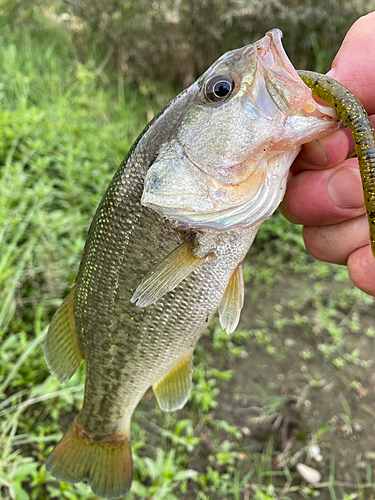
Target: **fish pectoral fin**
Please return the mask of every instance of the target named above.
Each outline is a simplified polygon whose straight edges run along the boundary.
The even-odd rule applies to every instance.
[[[160,407],[165,411],[173,411],[182,408],[188,400],[191,388],[192,381],[193,361],[193,354],[194,348],[191,348],[187,354],[161,379],[155,383],[152,387]]]
[[[130,431],[120,435],[98,436],[86,430],[81,424],[79,415],[49,456],[46,463],[46,469],[51,472],[53,476],[62,481],[72,483],[87,481],[96,496],[106,498],[120,498],[129,491],[132,481],[132,459],[130,441]]]
[[[206,257],[200,258],[194,256],[191,252],[191,244],[188,239],[169,254],[150,272],[144,278],[136,290],[131,299],[132,303],[136,302],[137,307],[145,307],[155,302],[168,292],[174,289],[185,278],[205,261]]]
[[[79,368],[84,361],[84,357],[79,347],[78,342],[74,314],[74,289],[66,298],[55,314],[50,325],[45,342],[44,351],[45,360],[50,371],[61,383],[66,383]]]
[[[232,333],[236,328],[238,324],[244,300],[244,286],[242,268],[242,264],[240,264],[234,272],[229,282],[219,307],[219,318],[222,328],[225,329],[228,334]]]

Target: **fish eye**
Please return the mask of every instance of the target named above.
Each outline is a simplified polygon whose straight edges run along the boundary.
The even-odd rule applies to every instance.
[[[234,87],[234,83],[232,78],[228,75],[224,74],[220,74],[213,77],[206,83],[205,88],[205,95],[208,101],[212,102],[216,102],[221,101],[228,97],[232,92]]]

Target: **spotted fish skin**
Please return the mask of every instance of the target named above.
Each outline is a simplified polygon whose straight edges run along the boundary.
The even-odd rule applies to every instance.
[[[123,205],[127,208],[125,218],[122,210],[111,214],[112,193],[110,188],[93,223],[94,242],[88,241],[89,248],[85,254],[76,285],[75,304],[77,329],[80,333],[80,344],[86,360],[86,380],[85,397],[82,413],[82,424],[94,432],[111,434],[129,423],[132,412],[147,388],[158,380],[175,365],[186,351],[194,345],[207,327],[218,307],[233,272],[242,261],[256,233],[256,228],[236,229],[216,235],[215,254],[173,290],[146,308],[140,308],[130,302],[131,297],[145,274],[182,242],[178,233],[170,227],[170,223],[135,201]],[[126,174],[113,188],[128,192],[126,184],[128,178]],[[101,276],[97,269],[105,261],[105,276]],[[95,234],[103,234],[105,239],[98,246]],[[105,315],[100,305],[104,303],[110,304]]]
[[[89,231],[75,286],[53,318],[45,343],[45,359],[52,373],[63,383],[86,361],[86,379],[83,406],[78,416],[47,460],[46,466],[56,478],[69,482],[87,481],[96,495],[105,498],[120,498],[130,489],[132,478],[132,464],[130,442],[130,423],[133,412],[148,387],[152,386],[161,407],[167,411],[181,408],[190,394],[193,348],[218,309],[221,323],[229,331],[235,330],[243,302],[242,262],[262,222],[269,217],[282,199],[289,167],[304,141],[326,135],[341,126],[338,117],[331,109],[314,103],[308,88],[300,79],[282,49],[280,31],[274,30],[258,42],[224,55],[195,83],[175,99],[148,126],[132,148],[112,180],[97,210]],[[222,102],[211,102],[207,97],[207,89],[218,75],[229,90]]]

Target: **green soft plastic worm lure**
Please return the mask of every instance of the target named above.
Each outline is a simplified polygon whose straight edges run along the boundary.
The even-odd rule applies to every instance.
[[[335,80],[325,75],[309,71],[299,70],[298,74],[307,86],[311,88],[313,96],[320,98],[335,108],[337,112],[343,119],[350,130],[354,138],[356,151],[358,158],[363,188],[365,204],[369,222],[371,246],[374,257],[375,257],[375,133],[369,118],[365,110],[360,102],[354,95],[354,94],[343,85]]]

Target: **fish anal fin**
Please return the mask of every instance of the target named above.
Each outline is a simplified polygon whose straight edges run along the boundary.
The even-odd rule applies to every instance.
[[[62,383],[66,383],[70,378],[79,368],[83,362],[84,358],[79,347],[78,342],[74,314],[74,289],[66,298],[55,314],[50,325],[47,335],[44,348],[44,354],[47,365],[51,373]]]
[[[196,257],[191,252],[191,243],[188,239],[169,254],[151,271],[147,274],[140,284],[131,298],[131,302],[136,302],[137,307],[145,307],[155,302],[168,292],[174,289],[185,278],[205,261],[206,257]]]
[[[182,408],[187,401],[190,393],[192,381],[193,348],[191,348],[187,354],[161,379],[155,383],[152,387],[161,409],[165,411],[173,411]]]
[[[233,332],[236,328],[238,324],[244,300],[244,286],[242,268],[242,264],[240,264],[234,272],[229,282],[219,307],[219,318],[222,328],[225,329],[228,334]]]
[[[87,481],[95,495],[110,499],[120,498],[129,491],[132,481],[132,459],[129,433],[122,435],[98,436],[85,430],[81,424],[78,416],[47,459],[46,468],[53,476],[62,481],[72,483]]]

